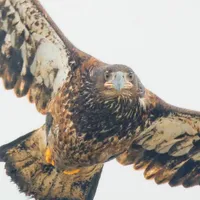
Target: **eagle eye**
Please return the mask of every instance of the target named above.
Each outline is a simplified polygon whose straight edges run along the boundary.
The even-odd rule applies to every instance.
[[[128,76],[128,80],[131,81],[133,80],[134,76],[133,72],[129,72]]]
[[[105,80],[108,81],[110,79],[111,75],[109,72],[110,71],[105,71],[104,76]]]

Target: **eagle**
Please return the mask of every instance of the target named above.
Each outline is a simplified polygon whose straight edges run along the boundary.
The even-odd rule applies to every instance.
[[[179,108],[168,104],[144,86],[131,67],[120,64],[111,64],[105,63],[79,50],[66,38],[41,5],[38,0],[0,0],[0,75],[7,90],[13,89],[17,97],[27,96],[30,102],[35,104],[38,112],[46,116],[46,121],[43,126],[11,142],[0,147],[0,162],[5,162],[5,169],[8,176],[17,184],[20,191],[38,200],[93,200],[104,164],[115,158],[121,165],[133,165],[136,170],[143,168],[145,179],[154,179],[157,184],[167,183],[171,186],[183,185],[185,187],[200,185],[200,112]]]

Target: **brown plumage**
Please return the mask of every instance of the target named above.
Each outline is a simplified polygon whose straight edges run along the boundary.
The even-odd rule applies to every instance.
[[[181,185],[188,187],[199,184],[200,153],[200,113],[179,108],[169,105],[144,87],[132,69],[123,65],[112,65],[104,63],[79,50],[68,41],[41,6],[37,0],[0,0],[0,73],[6,89],[13,89],[18,97],[27,95],[30,101],[35,104],[39,112],[46,115],[46,123],[40,128],[10,143],[0,147],[0,161],[5,163],[6,172],[18,186],[21,191],[38,199],[49,199],[90,200],[94,198],[95,193],[104,163],[115,158],[123,165],[133,164],[135,169],[145,169],[144,175],[147,179],[154,178],[157,184],[168,182],[172,186]]]

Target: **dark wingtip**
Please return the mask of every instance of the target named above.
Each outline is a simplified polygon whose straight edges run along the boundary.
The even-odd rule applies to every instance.
[[[0,162],[4,162],[4,160],[6,153],[6,148],[7,150],[6,145],[4,145],[0,147]]]
[[[103,168],[102,166],[102,169],[97,173],[96,173],[92,179],[91,183],[91,187],[89,193],[88,192],[87,199],[90,200],[91,199],[92,200],[94,197],[95,196],[98,185],[100,178]]]
[[[0,162],[5,162],[6,154],[8,150],[14,147],[29,137],[30,137],[30,135],[35,131],[25,134],[27,135],[22,136],[15,140],[11,142],[4,145],[0,146]]]

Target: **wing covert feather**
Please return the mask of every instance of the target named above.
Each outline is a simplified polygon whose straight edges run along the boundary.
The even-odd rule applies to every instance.
[[[42,113],[46,113],[47,106],[49,102],[67,78],[70,72],[83,65],[86,66],[90,64],[98,65],[101,62],[93,58],[93,63],[90,62],[92,57],[73,46],[65,37],[37,0],[0,0],[0,76],[3,80],[6,89],[13,89],[19,98],[28,94],[30,101],[35,103],[38,110]]]
[[[157,184],[168,182],[172,186],[182,185],[185,187],[189,187],[200,184],[200,114],[199,112],[178,108],[167,104],[150,92],[144,101],[149,104],[147,109],[148,115],[142,127],[138,129],[139,131],[135,133],[131,147],[116,159],[123,165],[134,164],[134,169],[144,169],[144,176],[148,179],[154,178]],[[151,98],[148,98],[150,94]]]

